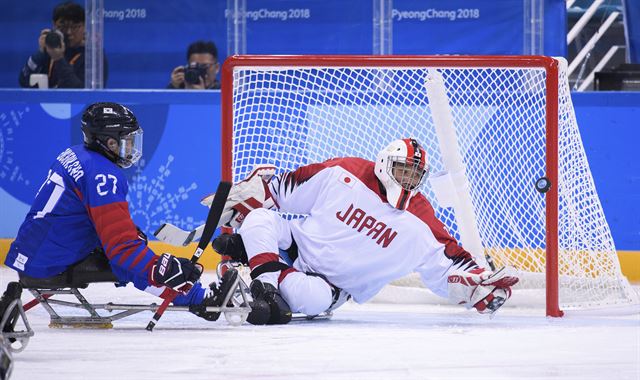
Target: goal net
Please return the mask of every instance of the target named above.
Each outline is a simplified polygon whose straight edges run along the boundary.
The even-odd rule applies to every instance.
[[[356,156],[374,160],[378,152],[395,139],[413,137],[426,149],[431,170],[430,179],[421,189],[453,236],[483,264],[488,255],[497,267],[509,266],[517,270],[521,280],[520,289],[543,289],[548,315],[561,316],[563,310],[634,304],[636,295],[621,272],[613,240],[600,203],[581,140],[571,101],[565,63],[548,57],[497,57],[247,56],[229,58],[223,69],[223,176],[236,182],[244,178],[256,164],[273,164],[282,171],[336,157]],[[536,189],[536,180],[548,179],[549,189]],[[421,286],[416,277],[402,281],[409,286]]]

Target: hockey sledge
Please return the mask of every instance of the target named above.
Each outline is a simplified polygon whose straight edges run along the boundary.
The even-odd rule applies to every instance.
[[[79,328],[113,328],[112,322],[145,311],[155,312],[161,305],[155,303],[147,304],[121,304],[113,303],[95,304],[90,302],[82,295],[81,290],[94,283],[110,282],[115,284],[119,282],[111,270],[106,256],[95,251],[86,259],[59,275],[43,279],[30,277],[21,275],[19,281],[21,286],[33,295],[34,299],[23,306],[19,304],[21,313],[26,321],[24,313],[39,304],[43,306],[50,316],[50,322],[49,327],[56,328],[72,327]],[[205,311],[222,313],[230,325],[239,325],[245,322],[251,309],[249,305],[249,290],[245,283],[238,277],[224,301],[222,307],[207,307]],[[65,308],[74,308],[83,310],[87,315],[76,315],[62,314]],[[167,311],[189,311],[189,306],[169,306]],[[76,300],[72,301],[53,298],[58,295],[70,295]]]

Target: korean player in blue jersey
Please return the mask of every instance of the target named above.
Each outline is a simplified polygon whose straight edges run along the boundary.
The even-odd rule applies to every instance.
[[[220,306],[229,288],[225,283],[233,282],[224,275],[220,283],[205,288],[198,281],[203,268],[187,259],[176,257],[168,253],[158,256],[147,246],[145,238],[141,238],[131,218],[127,200],[128,184],[122,169],[128,168],[141,159],[143,131],[131,109],[116,103],[97,103],[89,106],[82,115],[82,129],[84,144],[73,146],[60,153],[52,164],[6,257],[5,264],[25,276],[36,278],[48,278],[59,274],[86,258],[96,249],[106,255],[113,273],[121,283],[133,283],[136,288],[165,298],[171,288],[181,293],[174,301],[174,305],[189,305],[192,312],[208,320],[217,320],[219,313],[205,312],[205,306]]]

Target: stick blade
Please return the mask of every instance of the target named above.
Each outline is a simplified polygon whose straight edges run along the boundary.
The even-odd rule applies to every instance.
[[[164,223],[152,234],[159,240],[172,245],[177,246],[185,246],[189,244],[193,238],[192,233],[188,231],[183,230],[170,223]]]

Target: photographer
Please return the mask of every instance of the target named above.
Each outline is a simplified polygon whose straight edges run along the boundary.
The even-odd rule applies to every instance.
[[[56,6],[53,11],[53,29],[42,29],[38,41],[39,48],[37,52],[30,56],[27,62],[20,72],[19,81],[21,87],[37,87],[30,84],[30,78],[32,74],[46,74],[48,78],[48,88],[84,88],[85,72],[85,12],[83,7],[72,2],[65,2]],[[106,84],[107,74],[106,58],[104,62],[104,81]]]
[[[187,52],[187,65],[176,67],[171,74],[171,81],[166,89],[220,89],[220,82],[215,78],[220,68],[217,57],[217,49],[214,43],[210,41],[196,41],[189,46]]]

